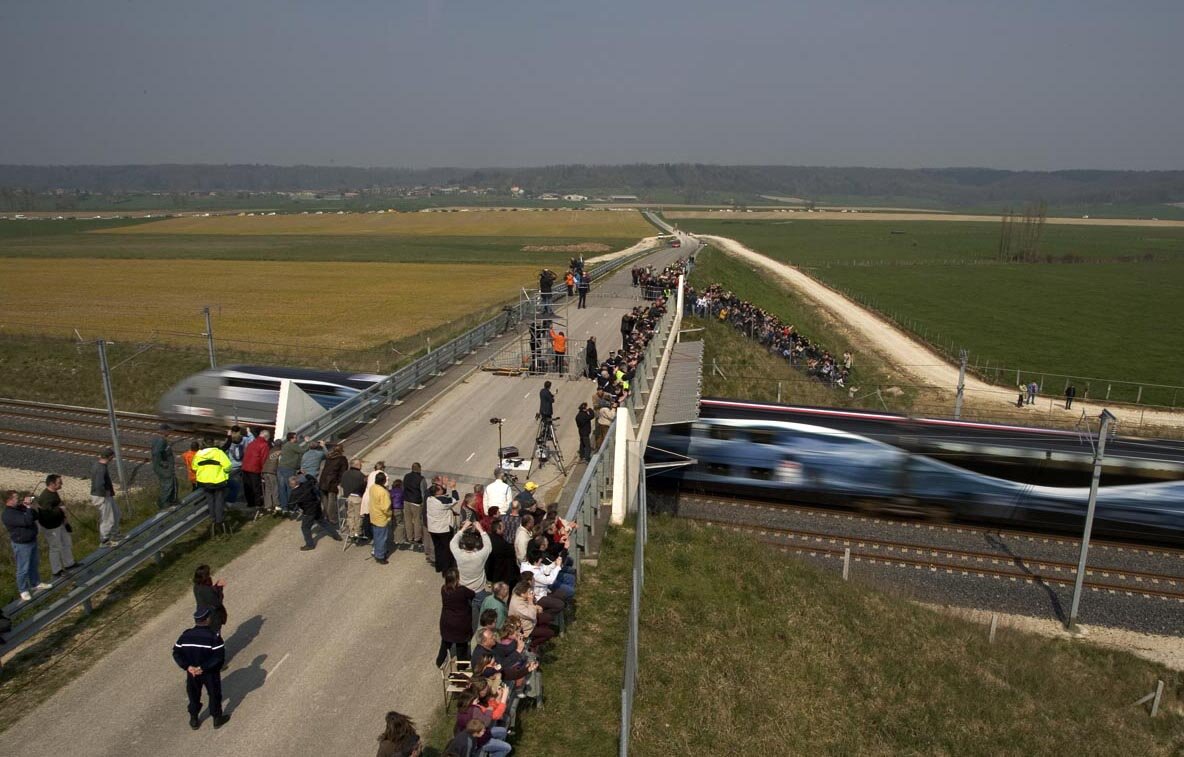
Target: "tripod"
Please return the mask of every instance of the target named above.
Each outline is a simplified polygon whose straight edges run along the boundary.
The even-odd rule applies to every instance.
[[[555,418],[548,416],[539,416],[539,421],[536,433],[534,452],[533,458],[538,461],[538,468],[542,468],[549,459],[553,457],[562,474],[567,475],[565,463],[554,426]]]

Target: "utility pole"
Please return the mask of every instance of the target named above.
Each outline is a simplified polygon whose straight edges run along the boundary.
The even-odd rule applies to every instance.
[[[1076,622],[1086,568],[1089,544],[1095,511],[1097,495],[1102,468],[1106,441],[1110,424],[1115,418],[1109,411],[1104,409],[1100,417],[1101,421],[1098,442],[1095,454],[1085,522],[1071,608],[1066,628],[1072,632]]]
[[[964,395],[965,381],[965,377],[968,361],[968,351],[963,348],[960,352],[960,367],[956,393],[956,399],[954,413],[954,419],[960,419]]]
[[[211,311],[208,306],[203,309],[205,320],[205,335],[207,339],[210,367],[217,368],[214,340],[212,329]]]
[[[125,497],[127,496],[127,484],[119,435],[117,419],[114,406],[112,383],[110,370],[107,356],[105,339],[99,339],[97,343],[110,429],[113,449],[115,454],[116,467],[121,489]]]

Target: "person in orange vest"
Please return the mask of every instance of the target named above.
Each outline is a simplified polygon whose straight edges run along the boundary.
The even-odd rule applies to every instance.
[[[550,336],[555,359],[555,370],[560,373],[564,373],[566,369],[566,337],[564,332],[555,330],[553,327],[550,331]]]
[[[196,474],[193,468],[193,459],[201,448],[197,441],[191,443],[189,450],[182,455],[184,466],[187,472],[191,491],[196,490]]]
[[[567,291],[567,296],[570,297],[574,294],[575,279],[572,271],[569,270],[566,274],[565,279],[565,283]]]

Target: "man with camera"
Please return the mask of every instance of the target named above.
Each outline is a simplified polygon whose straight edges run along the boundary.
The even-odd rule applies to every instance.
[[[539,404],[538,417],[549,423],[553,416],[553,410],[556,393],[551,391],[552,381],[546,380],[539,394]]]
[[[552,312],[551,303],[553,285],[557,278],[556,274],[549,269],[545,268],[539,273],[540,305],[543,311],[547,313]]]

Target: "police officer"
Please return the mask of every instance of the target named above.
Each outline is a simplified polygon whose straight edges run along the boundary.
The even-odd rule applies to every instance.
[[[196,486],[205,492],[209,511],[215,530],[223,523],[227,498],[227,491],[232,464],[228,455],[221,449],[208,442],[206,446],[194,456],[192,464],[196,479]]]
[[[220,729],[230,718],[222,712],[221,670],[225,662],[225,645],[222,638],[209,627],[213,609],[207,606],[197,607],[193,615],[196,626],[182,633],[173,648],[173,659],[180,668],[186,671],[186,689],[188,697],[189,726],[196,731],[200,726],[198,715],[201,710],[201,693],[203,686],[209,694],[209,711],[213,718],[213,728]]]

